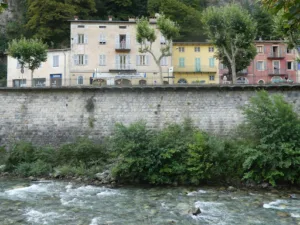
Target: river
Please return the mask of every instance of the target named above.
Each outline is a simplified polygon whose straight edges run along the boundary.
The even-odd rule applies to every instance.
[[[54,181],[32,182],[24,180],[7,180],[0,178],[0,225],[12,225],[70,224],[74,225],[150,225],[176,224],[187,225],[191,224],[236,225],[255,224],[266,225],[300,225],[300,200],[289,199],[289,192],[276,193],[270,192],[243,191],[229,192],[207,187],[190,189],[181,187],[175,188],[151,188],[127,187],[114,189],[67,182]],[[202,213],[196,216],[189,214],[188,209],[193,206],[200,207]]]

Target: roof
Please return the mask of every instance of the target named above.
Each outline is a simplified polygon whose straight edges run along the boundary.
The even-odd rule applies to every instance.
[[[74,23],[94,23],[111,24],[136,24],[136,21],[127,21],[113,20],[109,21],[111,20],[68,20],[69,22]],[[157,23],[153,21],[149,21],[150,24],[155,24]]]

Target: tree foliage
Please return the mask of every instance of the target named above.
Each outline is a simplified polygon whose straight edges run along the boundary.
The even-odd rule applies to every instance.
[[[0,13],[8,7],[8,4],[7,3],[3,1],[3,2],[0,3]]]
[[[250,104],[245,107],[243,112],[246,118],[247,125],[246,126],[247,132],[252,133],[257,141],[256,147],[247,147],[244,153],[245,153],[246,158],[243,164],[245,172],[244,179],[252,179],[256,181],[267,181],[274,185],[278,182],[285,181],[293,183],[295,182],[300,183],[300,145],[299,141],[300,133],[300,122],[298,114],[293,111],[293,107],[285,101],[281,95],[275,95],[269,96],[267,92],[262,91],[250,99]]]
[[[195,41],[200,41],[198,40],[204,41],[205,37],[203,31],[201,20],[201,12],[199,11],[200,7],[193,8],[193,6],[198,5],[192,2],[188,3],[189,1],[169,0],[162,1],[158,0],[148,0],[148,11],[151,16],[158,12],[168,17],[173,21],[177,23],[180,27],[180,36],[177,37],[176,40]]]
[[[19,40],[14,39],[13,41],[9,43],[8,50],[8,54],[12,57],[17,59],[20,64],[22,69],[27,68],[32,71],[31,72],[31,81],[33,85],[33,74],[34,70],[38,68],[43,61],[44,63],[47,59],[47,45],[44,44],[41,40],[35,39],[30,39],[22,38]]]
[[[160,15],[157,20],[157,27],[165,39],[165,45],[160,47],[160,55],[156,55],[156,53],[152,49],[153,44],[157,38],[156,32],[154,27],[150,25],[148,19],[143,17],[137,21],[137,31],[136,40],[140,45],[139,52],[144,53],[150,53],[152,56],[155,62],[159,68],[160,74],[160,80],[161,84],[163,83],[162,70],[160,63],[161,59],[171,55],[172,40],[179,35],[179,28],[176,23],[169,19],[164,15]]]
[[[70,31],[69,27],[70,27],[68,20],[71,20],[76,15],[81,19],[85,19],[89,18],[89,14],[96,11],[95,6],[95,0],[65,0],[67,1],[49,0],[45,1],[41,0],[28,0],[28,9],[27,16],[29,19],[26,25],[26,28],[33,33],[34,38],[38,38],[44,41],[50,46],[56,47],[56,45],[61,45],[66,46],[69,42]]]
[[[256,24],[251,17],[248,12],[239,5],[235,4],[230,4],[225,6],[219,7],[209,7],[204,11],[202,19],[206,33],[211,41],[219,50],[217,54],[221,60],[225,56],[230,64],[232,75],[232,79],[233,83],[236,83],[236,74],[237,70],[238,58],[242,56],[252,55],[248,53],[253,51],[254,43],[253,43],[256,36]],[[249,62],[255,57],[251,58],[248,58]]]

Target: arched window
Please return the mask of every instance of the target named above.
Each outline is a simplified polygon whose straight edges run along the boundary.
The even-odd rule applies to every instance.
[[[131,85],[131,81],[127,79],[119,79],[115,81],[115,84],[118,85]]]
[[[182,78],[180,79],[179,79],[177,83],[180,84],[187,84],[187,80]]]
[[[83,76],[78,76],[77,79],[77,84],[79,85],[83,85]]]
[[[279,76],[274,76],[271,80],[272,83],[282,83],[283,81],[283,79]]]
[[[265,81],[261,79],[261,80],[258,81],[258,84],[264,84],[265,82]]]

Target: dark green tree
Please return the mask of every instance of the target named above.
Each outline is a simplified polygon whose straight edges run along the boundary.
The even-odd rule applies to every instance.
[[[89,19],[89,13],[96,12],[95,5],[95,0],[67,0],[63,1],[55,0],[28,0],[28,9],[27,16],[29,19],[26,25],[26,28],[33,33],[35,38],[38,38],[42,40],[52,47],[63,46],[69,46],[70,28],[69,30],[70,25],[68,21],[72,19],[75,15],[82,19]]]
[[[197,10],[192,7],[187,5],[179,0],[167,0],[163,1],[157,0],[148,0],[148,11],[151,16],[158,12],[162,13],[168,17],[173,21],[175,21],[180,27],[180,36],[175,40],[180,41],[204,41],[206,38],[203,31],[201,19],[201,13]]]

